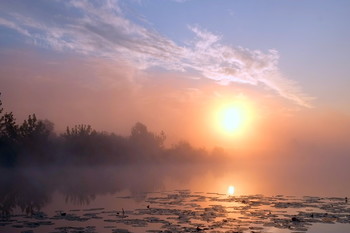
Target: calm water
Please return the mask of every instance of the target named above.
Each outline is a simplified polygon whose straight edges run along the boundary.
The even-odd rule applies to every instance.
[[[0,232],[152,232],[192,232],[305,232],[350,232],[350,205],[346,202],[347,188],[325,189],[326,181],[320,187],[315,180],[313,187],[306,178],[303,182],[298,182],[299,178],[284,180],[265,173],[255,173],[250,170],[239,170],[229,166],[175,165],[171,166],[156,165],[150,166],[105,167],[93,168],[43,168],[12,170],[1,170],[0,186],[2,219],[0,223]],[[227,190],[230,185],[236,186],[234,195],[228,195]]]

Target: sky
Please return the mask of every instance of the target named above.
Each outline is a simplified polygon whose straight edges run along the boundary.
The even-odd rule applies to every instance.
[[[292,157],[296,161],[313,161],[309,158],[324,158],[320,164],[326,164],[336,156],[339,165],[349,162],[350,142],[350,93],[347,89],[350,85],[348,58],[350,51],[350,2],[345,0],[327,1],[305,0],[246,0],[242,1],[176,0],[85,1],[71,0],[32,1],[16,0],[0,2],[0,90],[5,109],[14,113],[18,121],[22,121],[33,112],[41,119],[48,119],[55,123],[56,132],[61,132],[68,126],[87,124],[98,130],[127,135],[136,122],[144,122],[152,132],[164,130],[170,144],[180,140],[185,140],[199,147],[212,148],[218,146],[238,154],[260,157]],[[238,133],[229,134],[221,129],[216,114],[231,105],[242,106],[244,124]]]

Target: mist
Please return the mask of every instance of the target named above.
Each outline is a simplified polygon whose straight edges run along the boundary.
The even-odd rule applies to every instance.
[[[281,98],[274,96],[268,91],[242,84],[228,86],[218,85],[208,80],[199,80],[194,77],[178,73],[163,72],[157,69],[144,71],[137,69],[130,64],[110,62],[98,58],[92,59],[70,56],[54,57],[37,53],[32,49],[20,54],[1,51],[7,57],[1,61],[6,65],[0,67],[3,105],[6,112],[13,112],[18,126],[34,112],[39,120],[53,123],[53,128],[49,138],[54,141],[54,149],[48,151],[54,164],[106,164],[110,162],[116,153],[121,157],[113,163],[156,163],[165,161],[190,164],[205,163],[205,161],[220,162],[222,157],[239,172],[246,171],[245,177],[265,177],[264,182],[281,184],[287,180],[291,184],[308,188],[325,186],[332,187],[342,193],[346,192],[344,183],[348,174],[346,165],[349,161],[350,116],[347,112],[321,105],[316,108],[299,108]],[[254,120],[242,137],[229,137],[216,131],[211,115],[217,105],[226,100],[243,100],[252,103]],[[81,147],[93,148],[95,160],[89,162],[73,157],[78,154],[64,142],[62,135],[66,133],[66,126],[74,129],[75,125],[90,125],[96,133],[93,137],[102,143],[82,143]],[[158,136],[163,131],[166,137],[161,147],[156,146],[158,152],[150,152],[148,147],[144,154],[136,151],[144,151],[144,147],[140,147],[130,143],[131,130],[139,121],[147,128],[146,135]],[[27,165],[29,161],[20,163]],[[226,154],[222,156],[215,153]]]

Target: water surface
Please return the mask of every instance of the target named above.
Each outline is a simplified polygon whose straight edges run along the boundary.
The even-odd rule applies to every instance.
[[[2,216],[0,224],[1,232],[187,232],[325,232],[350,232],[350,207],[345,198],[346,191],[332,195],[309,195],[309,191],[301,186],[298,190],[289,187],[288,183],[284,184],[272,179],[270,182],[264,177],[247,172],[234,170],[226,166],[217,167],[202,165],[195,166],[185,165],[155,165],[151,166],[76,167],[64,168],[31,168],[1,171],[1,206]],[[236,193],[232,195],[227,194],[228,185],[234,185]],[[315,193],[321,191],[315,188]]]

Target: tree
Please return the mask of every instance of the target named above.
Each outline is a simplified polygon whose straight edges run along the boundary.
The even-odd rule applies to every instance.
[[[18,127],[16,123],[16,119],[14,117],[12,112],[3,114],[4,109],[3,108],[1,99],[0,100],[0,138],[3,139],[16,139],[18,136]],[[1,93],[0,92],[0,96],[1,98]]]
[[[17,158],[18,150],[18,126],[12,112],[3,114],[4,109],[2,107],[2,102],[0,99],[0,164],[2,164],[6,166],[14,166],[15,163]]]
[[[45,122],[37,119],[35,114],[31,114],[33,115],[29,115],[27,120],[24,120],[23,124],[19,127],[19,133],[21,138],[25,140],[43,140],[47,139],[50,134],[53,127],[51,122],[46,121],[46,125]]]
[[[18,129],[18,125],[16,124],[16,120],[12,112],[8,113],[6,113],[0,117],[0,137],[7,140],[18,140],[19,134]]]
[[[164,146],[164,142],[166,138],[166,136],[164,132],[163,131],[158,135],[154,133],[148,131],[147,127],[143,124],[139,122],[137,122],[133,127],[131,131],[131,133],[130,140],[135,143],[138,144],[145,144],[155,146],[160,148]]]
[[[92,129],[93,128],[89,125],[86,125],[82,124],[80,125],[75,125],[74,128],[70,128],[68,127],[67,126],[66,131],[62,136],[66,138],[76,138],[87,137],[96,134],[96,131]]]
[[[95,149],[94,136],[98,133],[89,125],[80,124],[82,125],[76,125],[72,128],[67,127],[66,132],[62,136],[64,139],[64,144],[66,151],[69,156],[68,160],[72,160],[76,163],[88,164],[93,163],[96,157],[95,153]]]
[[[20,125],[18,130],[19,138],[19,146],[21,150],[20,152],[21,158],[24,162],[29,164],[34,163],[38,164],[43,163],[48,163],[52,158],[52,150],[51,152],[52,146],[49,137],[52,133],[53,128],[53,124],[47,120],[46,121],[38,120],[35,114],[27,116],[29,117]]]
[[[129,138],[129,143],[131,148],[132,156],[134,156],[138,158],[138,159],[142,158],[149,159],[155,159],[155,157],[160,155],[162,150],[164,146],[164,142],[166,138],[165,134],[163,131],[158,135],[154,133],[148,131],[147,127],[143,124],[139,122],[137,122],[133,128],[131,130],[131,134]]]

